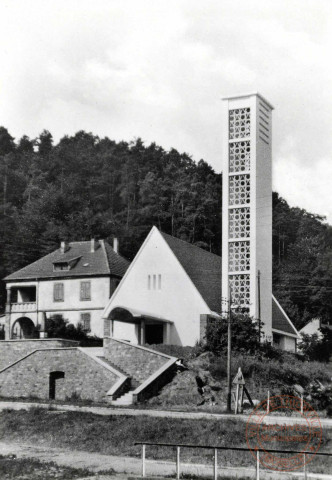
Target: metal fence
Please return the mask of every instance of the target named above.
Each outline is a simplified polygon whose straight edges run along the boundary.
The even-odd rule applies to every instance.
[[[218,450],[243,451],[250,452],[250,448],[240,447],[233,447],[217,446],[203,445],[181,444],[164,443],[142,442],[135,442],[135,445],[142,445],[142,476],[146,477],[146,446],[169,447],[176,447],[176,480],[180,479],[181,470],[180,459],[180,452],[181,448],[206,449],[214,450],[213,479],[217,480],[218,476],[218,453],[217,455]],[[332,453],[319,452],[299,451],[294,450],[256,449],[256,480],[260,480],[260,452],[291,454],[299,454],[303,455],[303,471],[304,479],[307,480],[307,473],[306,456],[309,455],[325,456],[332,457]],[[287,473],[286,471],[281,473]]]

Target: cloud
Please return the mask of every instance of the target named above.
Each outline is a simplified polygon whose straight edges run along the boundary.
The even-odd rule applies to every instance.
[[[329,0],[282,0],[275,2],[268,0],[203,0],[170,0],[166,2],[153,0],[59,0],[50,3],[43,0],[17,1],[2,0],[0,7],[0,60],[2,67],[0,74],[0,121],[17,139],[24,134],[35,137],[46,127],[57,140],[82,128],[101,136],[129,140],[138,136],[149,142],[155,141],[167,149],[173,147],[192,154],[195,160],[203,158],[220,171],[221,167],[221,96],[244,91],[261,91],[276,108],[273,115],[273,142],[276,188],[282,189],[284,197],[318,213],[325,212],[329,199],[329,191],[323,179],[327,160],[331,154],[332,68],[330,60],[332,4]],[[297,183],[299,177],[305,182],[304,172],[313,176],[323,200],[318,205],[316,196],[302,192]],[[285,173],[285,164],[294,177],[294,183],[279,180]],[[294,195],[295,183],[300,190]]]
[[[288,203],[292,206],[298,206],[309,211],[326,217],[329,223],[332,224],[332,203],[326,201],[330,194],[331,189],[332,169],[332,163],[329,157],[321,158],[309,165],[303,165],[300,160],[293,156],[288,157],[283,157],[279,158],[275,165],[273,175],[273,187],[282,197],[287,198]]]

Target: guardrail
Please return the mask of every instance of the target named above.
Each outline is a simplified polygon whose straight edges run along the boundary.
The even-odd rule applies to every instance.
[[[204,445],[180,444],[164,443],[140,442],[135,442],[135,445],[142,445],[142,477],[146,477],[146,446],[155,446],[176,447],[176,479],[180,480],[180,448],[189,448],[214,449],[213,479],[217,480],[218,476],[218,467],[217,462],[218,458],[217,454],[218,450],[245,451],[252,451],[248,448],[242,447],[208,446]],[[303,454],[303,469],[304,479],[307,480],[307,474],[306,455],[332,456],[332,453],[303,451],[290,450],[260,449],[255,449],[256,453],[256,480],[260,480],[260,452],[278,453],[295,454]]]

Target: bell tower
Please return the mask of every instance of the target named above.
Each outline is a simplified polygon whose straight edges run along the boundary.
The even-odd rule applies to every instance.
[[[223,211],[222,220],[223,234],[222,243],[222,298],[228,301],[230,288],[233,305],[248,309],[250,315],[255,319],[262,318],[262,331],[266,337],[272,337],[272,140],[272,105],[258,93],[223,97],[222,129],[223,135]]]

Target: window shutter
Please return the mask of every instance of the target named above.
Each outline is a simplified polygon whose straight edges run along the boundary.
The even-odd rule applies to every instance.
[[[82,281],[80,285],[80,299],[83,300],[91,300],[91,282],[89,281]]]
[[[89,313],[82,313],[81,316],[81,321],[83,329],[83,330],[87,331],[90,330],[91,324],[91,314]]]
[[[54,301],[64,301],[64,284],[62,283],[57,283],[55,284],[54,285],[54,292],[53,290],[54,297]]]

